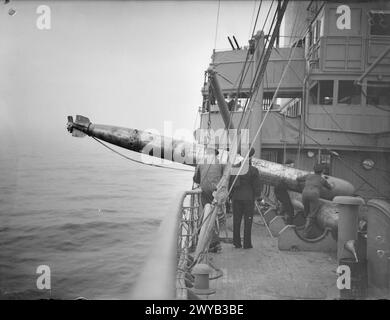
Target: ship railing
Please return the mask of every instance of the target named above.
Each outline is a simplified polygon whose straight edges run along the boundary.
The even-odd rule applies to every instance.
[[[197,238],[202,211],[200,199],[201,189],[194,189],[183,193],[179,195],[173,205],[165,210],[165,217],[161,224],[153,249],[134,287],[131,295],[131,299],[157,300],[184,299],[188,299],[188,292],[186,284],[191,276],[189,272],[192,263],[190,254],[197,245]]]
[[[302,99],[300,98],[293,98],[280,108],[280,112],[284,114],[289,117],[298,117],[301,115],[302,105]]]
[[[184,196],[181,203],[182,209],[178,234],[177,262],[176,285],[176,299],[188,299],[188,288],[187,283],[193,280],[190,269],[193,264],[193,259],[190,254],[195,251],[198,243],[198,236],[201,225],[202,224],[203,212],[200,199],[201,189],[195,189],[193,190],[184,192]]]

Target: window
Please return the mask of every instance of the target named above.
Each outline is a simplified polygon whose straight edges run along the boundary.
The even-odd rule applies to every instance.
[[[319,41],[321,29],[321,20],[317,20],[315,23],[315,41],[313,42],[317,43]]]
[[[309,103],[312,104],[332,105],[333,103],[333,80],[320,80],[313,86],[311,88],[309,92]]]
[[[373,105],[390,106],[390,82],[381,82],[369,81],[367,84],[367,104],[369,105]]]
[[[326,154],[322,153],[320,155],[320,164],[322,164],[324,169],[323,173],[326,175],[328,175],[330,174],[331,162],[331,158],[330,154],[324,153]]]
[[[361,91],[359,86],[355,85],[353,81],[351,80],[341,80],[339,81],[338,94],[338,103],[341,104],[360,104],[361,102]]]
[[[309,104],[318,104],[318,83],[317,83],[310,89],[309,94]]]
[[[374,12],[372,11],[368,13],[368,20],[370,31],[370,35],[389,36],[390,36],[390,13],[388,12]]]
[[[309,29],[308,36],[308,48],[310,48],[313,43],[313,40],[312,31],[313,30]]]
[[[321,80],[323,81],[319,81],[319,104],[328,105],[334,104],[333,103],[333,80]]]

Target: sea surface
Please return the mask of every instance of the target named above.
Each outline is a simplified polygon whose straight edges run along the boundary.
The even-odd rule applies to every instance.
[[[72,138],[75,142],[66,146],[60,144],[48,145],[44,143],[26,147],[2,147],[0,157],[0,299],[74,299],[80,297],[91,299],[129,299],[132,289],[154,244],[159,240],[157,234],[160,223],[169,210],[180,192],[192,189],[192,172],[164,169],[131,162],[106,149],[89,138],[79,139]],[[36,269],[41,265],[49,266],[51,273],[51,290],[38,290],[36,283],[39,276]],[[124,150],[127,156],[139,159],[137,154]]]

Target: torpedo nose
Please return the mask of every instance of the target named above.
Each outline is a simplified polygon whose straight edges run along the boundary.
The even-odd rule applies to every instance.
[[[68,132],[72,133],[73,129],[73,125],[74,121],[73,123],[73,118],[72,116],[68,116],[68,120],[67,127]]]

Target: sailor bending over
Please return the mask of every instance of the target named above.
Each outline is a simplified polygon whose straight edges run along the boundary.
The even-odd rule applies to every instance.
[[[212,204],[214,198],[213,193],[217,188],[217,186],[223,174],[224,169],[224,165],[219,163],[217,156],[219,152],[215,149],[210,147],[206,149],[206,164],[199,164],[196,168],[195,175],[194,173],[193,181],[200,186],[201,190],[201,202],[203,209],[206,204]],[[211,242],[209,251],[214,252],[221,250],[217,226],[214,226],[213,235]],[[219,211],[218,216],[222,215]]]
[[[314,174],[309,174],[305,176],[297,178],[298,182],[303,183],[304,181],[304,188],[302,194],[302,200],[304,207],[304,214],[306,218],[306,222],[303,234],[305,238],[312,238],[315,224],[315,220],[321,205],[319,198],[320,199],[321,188],[325,187],[330,190],[332,187],[327,180],[322,177],[323,167],[321,164],[316,164],[314,167]]]

